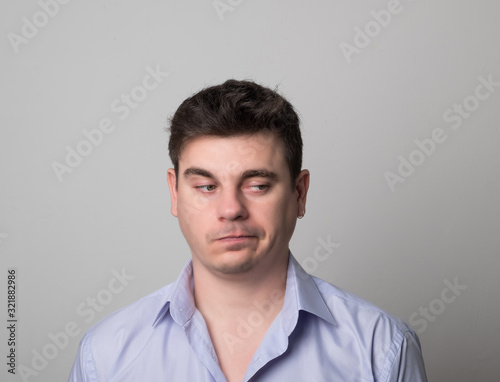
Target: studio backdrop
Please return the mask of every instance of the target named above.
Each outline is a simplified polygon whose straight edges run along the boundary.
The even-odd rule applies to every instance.
[[[67,380],[82,334],[107,315],[175,280],[191,253],[172,214],[166,174],[169,167],[167,121],[182,100],[206,86],[220,83],[229,78],[250,79],[277,90],[291,101],[300,115],[304,141],[304,165],[312,174],[306,214],[298,223],[290,249],[307,271],[372,302],[409,323],[419,335],[430,381],[495,381],[500,379],[500,277],[500,149],[500,22],[500,2],[483,0],[376,0],[372,1],[196,0],[95,1],[43,0],[1,3],[1,17],[0,214],[1,355],[0,381],[49,382]]]

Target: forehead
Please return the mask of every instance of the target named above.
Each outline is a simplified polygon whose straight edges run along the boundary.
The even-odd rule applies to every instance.
[[[277,171],[283,170],[287,172],[287,165],[285,160],[283,143],[275,134],[259,133],[258,134],[226,137],[208,136],[202,136],[191,140],[184,146],[179,159],[179,172],[182,173],[186,168],[193,167],[203,168],[215,173],[233,173],[250,169],[265,169]]]

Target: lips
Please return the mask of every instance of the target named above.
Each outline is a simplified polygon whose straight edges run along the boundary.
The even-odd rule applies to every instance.
[[[211,242],[215,242],[224,243],[241,241],[242,242],[250,240],[254,240],[259,238],[263,236],[261,230],[257,228],[242,224],[232,224],[223,228],[215,230],[209,233],[207,238]]]
[[[221,237],[217,240],[234,240],[250,238],[254,238],[255,236],[246,235],[240,234],[230,234],[232,235],[227,235],[223,237]]]

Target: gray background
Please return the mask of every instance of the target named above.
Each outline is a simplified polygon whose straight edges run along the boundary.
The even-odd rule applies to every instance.
[[[299,222],[290,248],[307,270],[378,305],[408,322],[419,332],[429,377],[433,381],[494,381],[500,377],[499,230],[499,113],[500,87],[494,85],[488,99],[473,102],[480,77],[500,82],[499,1],[402,1],[386,26],[377,28],[372,11],[380,12],[389,6],[387,1],[223,1],[227,11],[219,16],[211,0],[187,1],[73,1],[60,6],[45,20],[38,2],[3,2],[1,6],[1,59],[0,220],[1,285],[7,286],[7,267],[18,268],[17,368],[23,365],[37,373],[24,381],[66,381],[82,333],[108,314],[174,280],[190,255],[175,218],[170,215],[166,170],[170,166],[164,122],[184,98],[205,86],[231,78],[249,78],[278,89],[290,99],[301,115],[305,146],[304,167],[311,171],[311,186],[306,217]],[[66,145],[73,149],[86,138],[81,131],[96,129],[102,118],[110,118],[116,126],[71,173],[64,173],[60,183],[52,167],[55,161],[65,165]],[[423,162],[391,190],[383,173],[397,173],[401,155],[407,161],[417,147],[414,141],[429,139],[438,127],[448,136],[429,156],[412,158]],[[146,98],[124,119],[110,108],[113,101],[141,84],[149,66],[169,73],[154,90],[135,95]],[[444,112],[465,100],[473,110],[457,130],[443,118]],[[369,44],[346,59],[340,44],[354,44],[356,28],[372,30]],[[21,36],[25,18],[33,23],[33,16],[41,26],[36,34],[14,48],[8,33]],[[65,341],[62,335],[56,354],[50,353],[51,335],[61,332],[72,321],[79,332]],[[135,277],[114,294],[108,290],[114,270]],[[329,239],[339,245],[327,256],[313,257],[320,241]],[[86,316],[76,310],[98,296],[103,303]],[[33,358],[44,350],[54,358],[33,368]],[[2,360],[0,380],[22,381],[21,375],[10,376]],[[7,329],[0,330],[1,352],[7,353]],[[6,290],[1,294],[2,317],[6,317]],[[447,289],[447,281],[463,286],[455,293]]]

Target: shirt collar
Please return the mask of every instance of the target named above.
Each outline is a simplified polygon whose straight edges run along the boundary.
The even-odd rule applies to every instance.
[[[285,299],[282,311],[285,315],[290,315],[301,310],[317,316],[333,325],[337,324],[330,310],[327,306],[316,284],[313,279],[301,266],[290,252],[287,279]]]
[[[300,310],[304,311],[319,317],[333,325],[336,324],[331,312],[328,308],[313,279],[300,265],[290,251],[289,256],[285,297],[282,313],[285,317],[297,317]],[[182,326],[186,325],[196,310],[193,294],[194,289],[192,260],[190,259],[181,272],[178,278],[172,287],[169,294],[165,296],[160,309],[153,323],[154,327],[169,312],[175,322]]]
[[[159,321],[169,312],[176,323],[182,326],[185,326],[196,310],[193,293],[194,289],[193,274],[192,259],[190,259],[182,270],[178,278],[173,284],[169,294],[167,294],[155,319],[153,326],[156,326]]]

